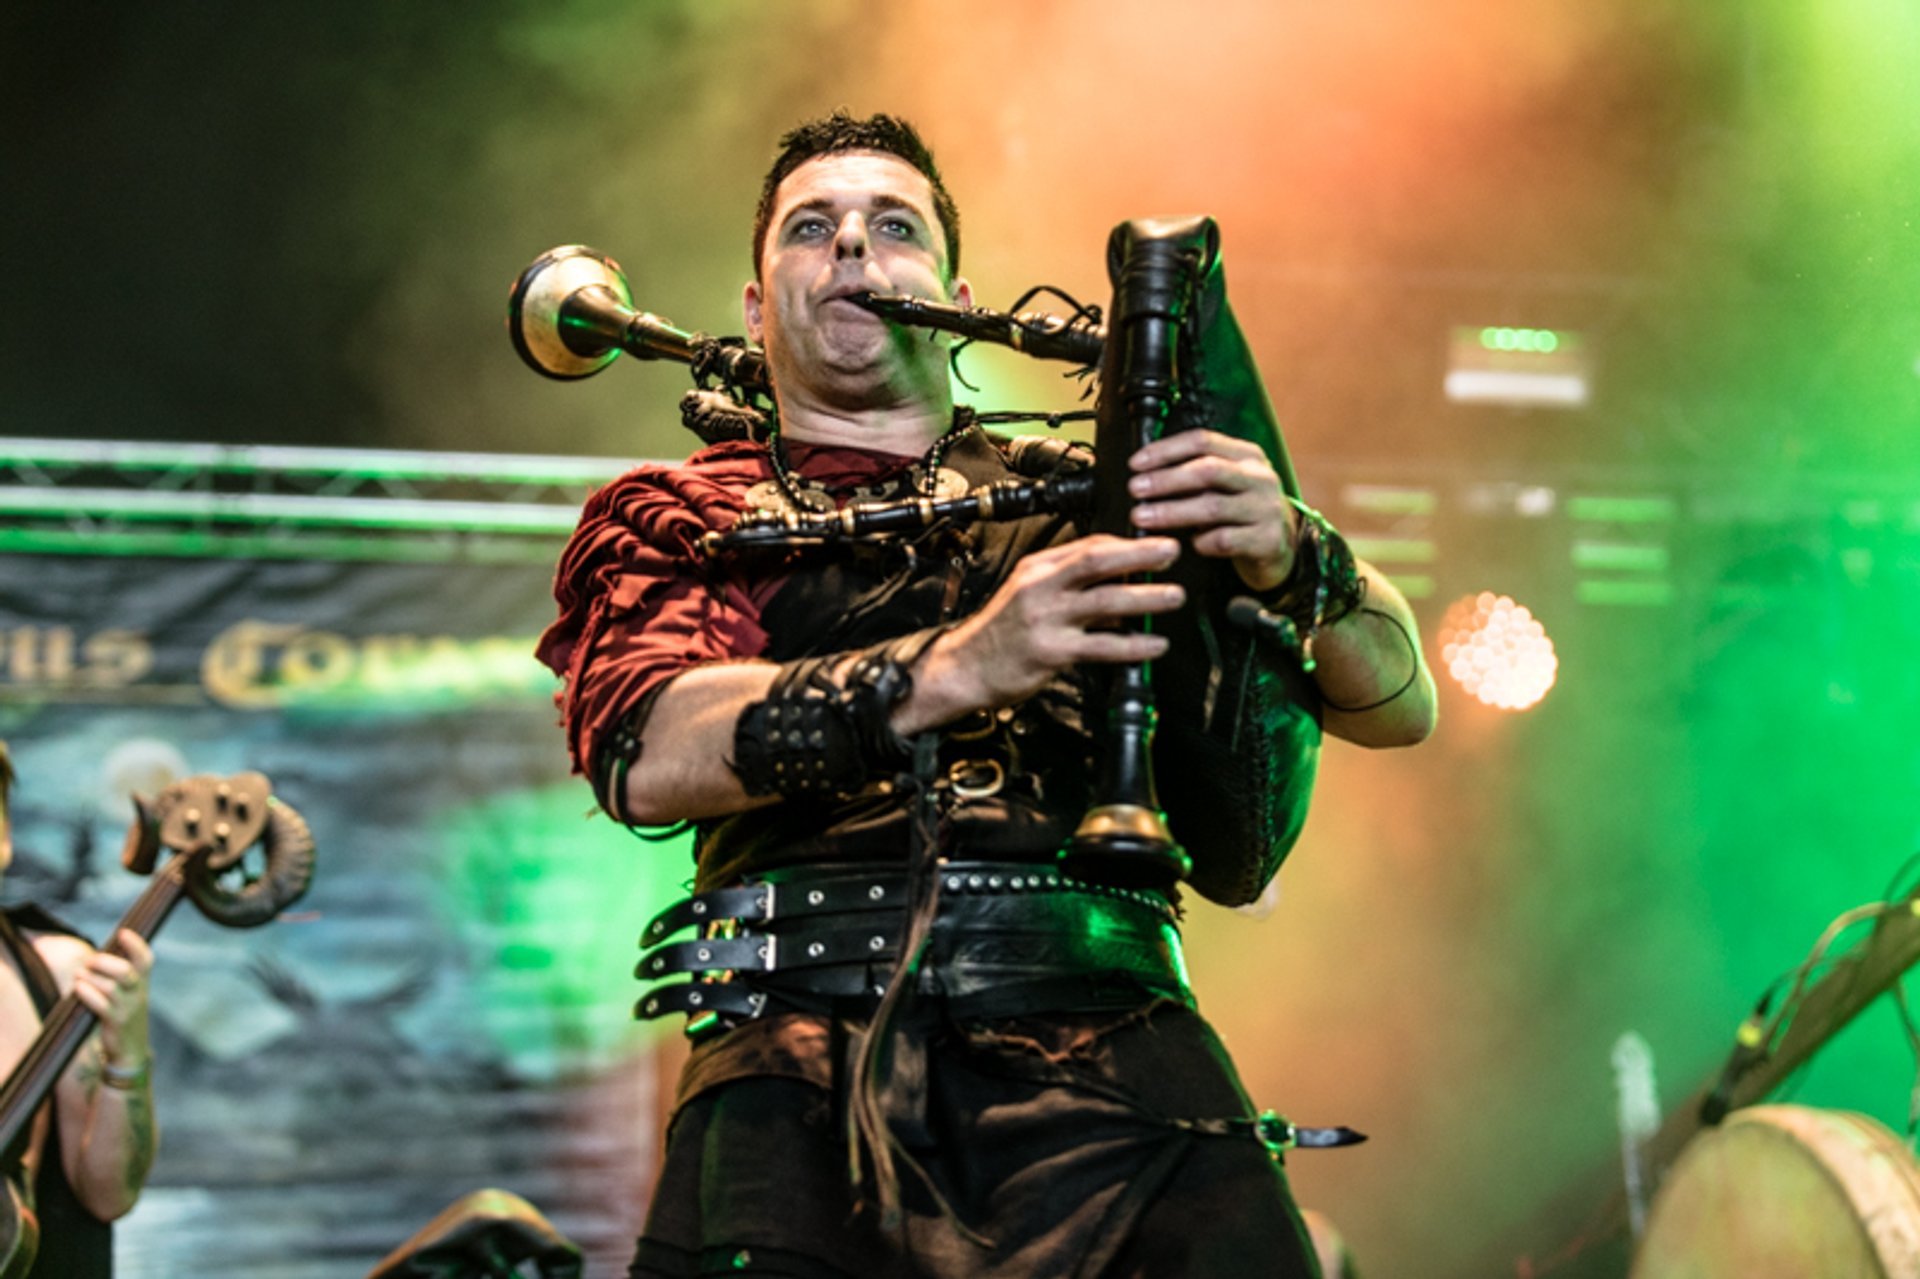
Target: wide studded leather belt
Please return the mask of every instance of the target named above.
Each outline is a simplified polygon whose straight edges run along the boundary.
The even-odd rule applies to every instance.
[[[855,1016],[870,1015],[897,963],[910,886],[903,872],[859,866],[819,866],[774,872],[741,886],[699,894],[670,906],[645,926],[636,976],[650,983],[634,1009],[642,1020],[677,1012],[694,1015],[689,1031],[791,1009]],[[916,995],[940,997],[957,1020],[1133,1006],[1156,996],[1191,1003],[1175,913],[1163,895],[1078,881],[1042,864],[999,862],[942,862],[936,875],[937,911],[925,957],[915,973]],[[698,929],[690,940],[669,940],[690,926]]]

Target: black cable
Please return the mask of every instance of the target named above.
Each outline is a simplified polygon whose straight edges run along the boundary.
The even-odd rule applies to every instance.
[[[1019,424],[1029,422],[1044,422],[1050,430],[1058,430],[1065,422],[1092,420],[1097,416],[1096,412],[1089,410],[1057,411],[1032,411],[1009,410],[1003,411],[975,413],[974,420],[981,425]]]
[[[1909,1047],[1915,1056],[1916,1070],[1914,1082],[1910,1090],[1906,1138],[1910,1150],[1920,1138],[1920,1026],[1916,1026],[1915,1019],[1907,998],[1903,978],[1896,978],[1892,987],[1894,1002],[1907,1037]]]
[[[1323,697],[1322,701],[1327,708],[1346,713],[1364,713],[1387,705],[1409,690],[1418,679],[1422,666],[1417,647],[1409,631],[1398,619],[1385,610],[1363,605],[1356,612],[1363,614],[1369,614],[1383,618],[1391,624],[1399,634],[1407,647],[1412,663],[1412,669],[1405,682],[1392,693],[1376,701],[1358,706],[1341,705]]]
[[[1901,883],[1920,863],[1920,850],[1908,856],[1896,870],[1883,894],[1883,899],[1889,902],[1898,901],[1914,889],[1900,890]]]
[[[1049,294],[1059,299],[1071,308],[1071,313],[1060,325],[1061,332],[1080,326],[1095,330],[1101,326],[1102,314],[1098,305],[1083,304],[1060,288],[1048,285],[1039,285],[1028,289],[1008,309],[1007,314],[1012,324],[1039,337],[1049,337],[1055,331],[1021,318],[1019,311],[1036,297]],[[961,368],[959,355],[978,340],[971,336],[963,336],[951,349],[949,355],[950,373],[968,391],[979,393],[980,388],[967,379]],[[1087,378],[1097,371],[1095,365],[1089,364],[1068,370],[1063,377]]]
[[[1890,909],[1886,902],[1877,901],[1847,910],[1832,920],[1799,965],[1777,976],[1766,988],[1752,1013],[1743,1022],[1736,1037],[1736,1047],[1722,1071],[1719,1080],[1701,1106],[1701,1119],[1710,1125],[1718,1122],[1729,1110],[1734,1089],[1749,1070],[1771,1056],[1774,1048],[1790,1025],[1815,976],[1840,963],[1854,958],[1859,942],[1838,954],[1828,955],[1835,942],[1857,924],[1882,918]],[[1768,1008],[1776,991],[1789,982],[1788,990],[1769,1018]],[[1812,1065],[1810,1059],[1794,1075],[1795,1080]]]

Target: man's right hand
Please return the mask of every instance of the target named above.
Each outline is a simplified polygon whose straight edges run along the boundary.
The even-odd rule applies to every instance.
[[[1167,652],[1165,636],[1114,629],[1128,619],[1173,611],[1185,601],[1183,588],[1169,582],[1126,582],[1126,576],[1169,569],[1179,554],[1179,542],[1169,537],[1126,538],[1096,534],[1025,556],[984,606],[932,645],[917,665],[913,695],[895,712],[894,728],[906,735],[945,723],[973,711],[1008,706],[1033,695],[1064,670],[1080,662],[1125,663],[1153,660]]]
[[[925,731],[976,711],[1010,705],[1030,696],[1074,663],[1153,660],[1166,652],[1166,638],[1112,629],[1126,619],[1171,611],[1183,603],[1184,590],[1173,583],[1126,583],[1129,574],[1161,571],[1171,566],[1180,550],[1173,538],[1094,535],[1025,556],[982,608],[933,642],[914,664],[912,693],[895,708],[891,723],[902,735]],[[748,797],[730,766],[736,723],[744,707],[767,696],[779,668],[769,661],[705,663],[676,676],[663,688],[646,723],[647,744],[627,774],[626,807],[629,819],[646,826],[720,816],[775,802],[771,797]]]

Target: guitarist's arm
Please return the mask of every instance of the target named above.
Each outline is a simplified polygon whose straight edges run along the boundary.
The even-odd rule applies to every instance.
[[[151,1059],[148,1030],[148,975],[154,959],[148,943],[124,928],[118,933],[119,954],[93,950],[77,938],[55,935],[38,936],[34,943],[61,985],[99,1017],[99,1027],[76,1056],[54,1089],[62,1137],[61,1159],[69,1182],[83,1206],[104,1222],[123,1216],[135,1203],[155,1155],[157,1136],[150,1085]]]

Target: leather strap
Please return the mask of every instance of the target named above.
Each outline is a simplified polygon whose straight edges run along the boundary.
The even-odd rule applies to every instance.
[[[1168,1121],[1178,1127],[1207,1136],[1251,1136],[1260,1141],[1278,1162],[1287,1150],[1330,1148],[1359,1144],[1369,1140],[1366,1134],[1347,1126],[1321,1127],[1298,1126],[1270,1109],[1252,1118],[1210,1119],[1179,1119]]]
[[[707,892],[677,902],[653,918],[642,932],[640,944],[648,948],[686,927],[729,919],[748,924],[877,910],[901,910],[906,904],[905,878],[895,874],[853,873],[786,885],[773,881]]]
[[[1022,863],[949,863],[937,875],[938,908],[924,962],[914,974],[918,994],[945,1000],[949,1014],[960,1019],[1004,1017],[1039,1011],[1094,1010],[1128,1006],[1155,995],[1190,1002],[1174,911],[1160,894],[1084,883],[1045,867]],[[870,1015],[896,962],[905,916],[906,877],[854,868],[786,872],[781,881],[703,894],[672,907],[648,925],[646,937],[667,936],[679,920],[704,919],[704,937],[645,946],[635,976],[655,983],[637,1003],[634,1015],[644,1020],[674,1012],[752,1017],[780,1007]],[[690,975],[694,981],[675,984],[667,979]]]
[[[783,972],[848,963],[890,962],[897,953],[895,920],[887,920],[884,926],[861,930],[807,931],[796,934],[756,934],[727,939],[697,939],[658,947],[645,956],[636,967],[635,976],[647,981],[672,975],[701,972]]]
[[[731,921],[753,924],[868,911],[904,909],[907,898],[906,876],[883,867],[835,866],[771,872],[761,882],[700,893],[675,903],[652,918],[642,931],[639,946],[649,948],[687,927]],[[1162,896],[1149,892],[1133,893],[1075,880],[1051,867],[1040,864],[962,861],[942,866],[941,878],[946,895],[1070,892],[1125,896],[1141,904],[1154,906],[1172,920],[1173,912]]]
[[[767,994],[750,990],[740,983],[700,982],[658,986],[647,991],[635,1005],[635,1019],[646,1020],[675,1013],[683,1013],[694,1016],[710,1013],[732,1016],[745,1020],[756,1018],[766,1010],[768,1002]]]

